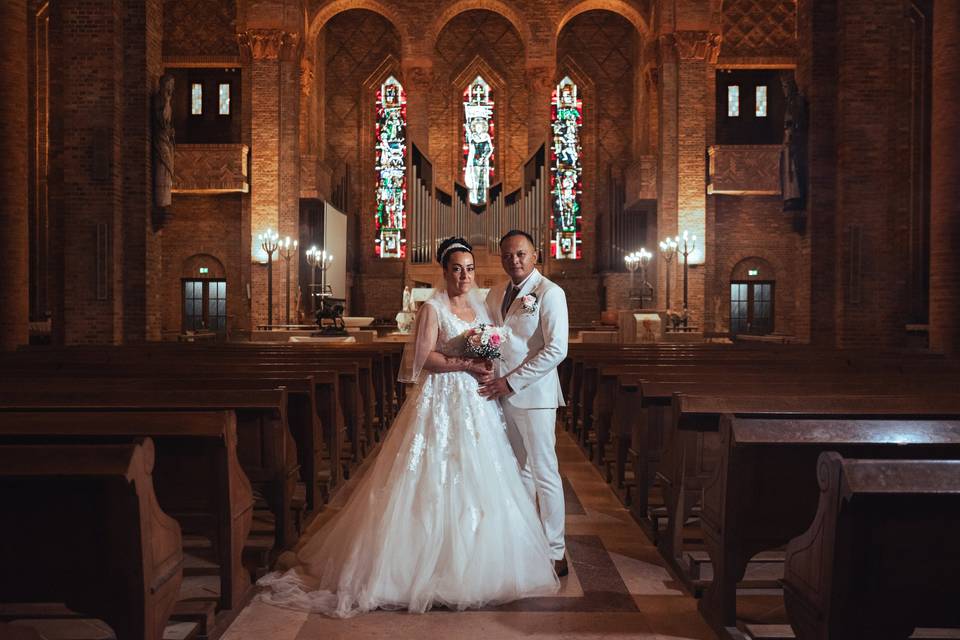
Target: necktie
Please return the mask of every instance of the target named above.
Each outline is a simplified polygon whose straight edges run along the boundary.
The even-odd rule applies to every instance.
[[[505,318],[509,309],[519,292],[520,288],[519,286],[513,285],[512,287],[508,288],[503,302],[502,309],[502,316]]]

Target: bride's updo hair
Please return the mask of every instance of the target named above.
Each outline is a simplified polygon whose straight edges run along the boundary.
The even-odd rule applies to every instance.
[[[461,252],[466,252],[472,254],[472,246],[464,239],[460,237],[450,237],[442,242],[437,249],[437,260],[445,270],[448,265],[450,257],[456,253]]]

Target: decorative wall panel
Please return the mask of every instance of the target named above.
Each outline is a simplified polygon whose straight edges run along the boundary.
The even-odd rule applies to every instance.
[[[178,144],[176,148],[173,192],[182,194],[244,192],[249,192],[248,172],[247,170],[249,149],[245,144],[218,144],[202,145]]]
[[[780,193],[779,165],[781,145],[715,145],[708,148],[709,163],[708,194],[741,195],[774,195]]]

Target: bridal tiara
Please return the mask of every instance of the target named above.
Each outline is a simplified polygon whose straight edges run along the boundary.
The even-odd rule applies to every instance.
[[[471,249],[465,245],[461,243],[454,243],[445,249],[442,253],[440,257],[440,262],[442,263],[447,254],[454,250],[461,249],[472,253]]]

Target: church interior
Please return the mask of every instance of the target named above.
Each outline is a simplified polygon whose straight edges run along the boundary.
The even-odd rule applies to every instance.
[[[306,640],[310,638],[643,638],[653,640],[886,640],[960,637],[960,202],[960,3],[955,0],[4,0],[0,5],[0,132],[5,160],[0,176],[0,572],[0,638],[40,640]],[[475,610],[377,611],[345,620],[267,605],[257,597],[257,579],[290,559],[354,494],[411,390],[397,378],[420,308],[445,282],[436,252],[446,237],[471,245],[477,289],[489,290],[505,282],[500,239],[513,228],[530,234],[538,271],[565,292],[570,327],[556,428],[570,570],[558,593]]]

